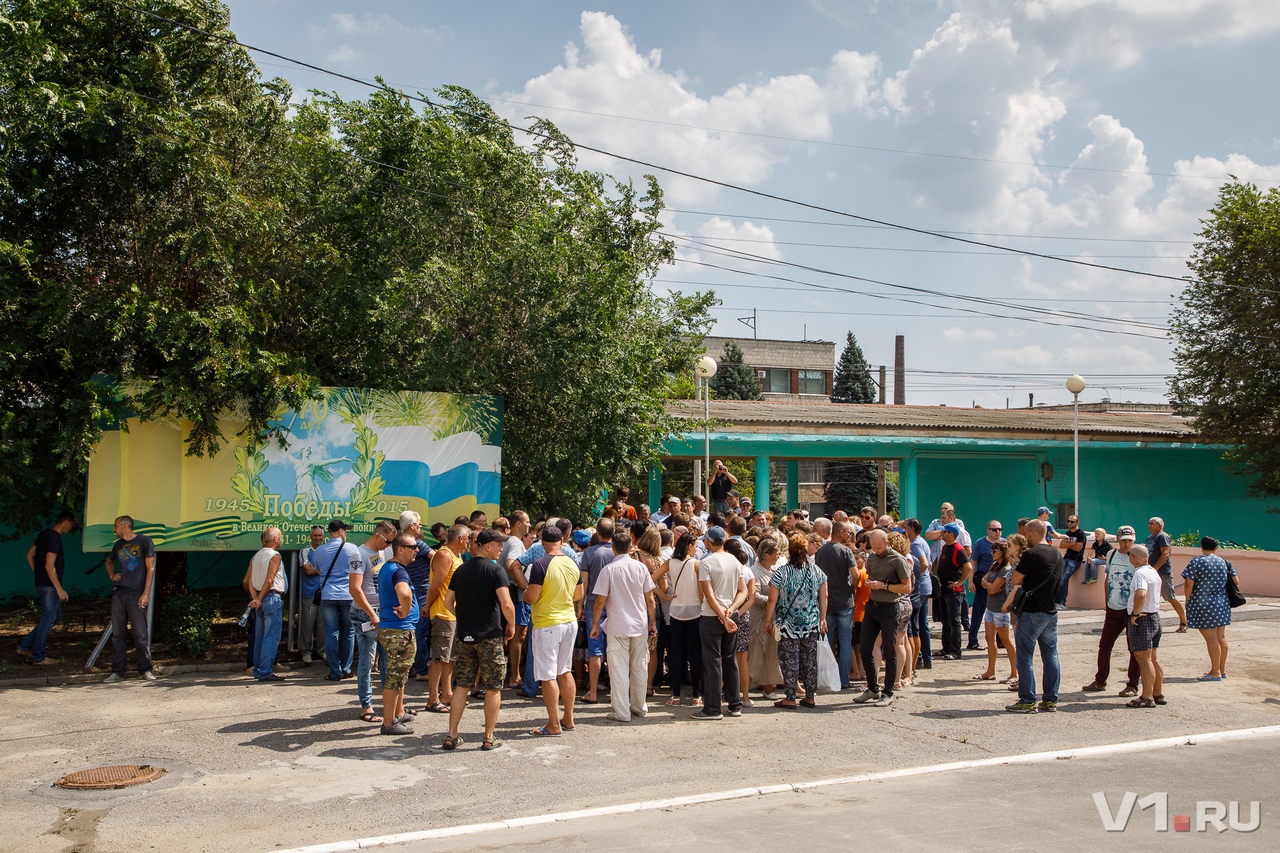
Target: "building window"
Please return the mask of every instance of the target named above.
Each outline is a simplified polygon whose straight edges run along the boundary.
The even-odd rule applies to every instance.
[[[790,393],[790,371],[785,369],[767,368],[757,371],[760,375],[762,392],[769,393]]]
[[[798,485],[825,484],[826,476],[826,460],[800,460],[797,464]]]
[[[825,372],[818,370],[799,370],[799,393],[803,394],[826,395],[826,389]]]

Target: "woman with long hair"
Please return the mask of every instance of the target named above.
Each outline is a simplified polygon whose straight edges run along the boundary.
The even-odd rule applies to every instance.
[[[699,561],[695,558],[696,536],[685,530],[677,540],[671,557],[656,572],[655,581],[665,580],[667,592],[659,593],[666,603],[669,620],[671,697],[666,704],[679,707],[687,672],[692,689],[692,704],[696,707],[701,706],[702,678],[702,664],[700,630],[701,597],[698,582]]]
[[[1015,646],[1011,630],[1011,617],[1003,608],[1009,593],[1013,570],[1010,560],[1010,550],[1020,557],[1022,546],[1002,538],[991,544],[993,559],[992,567],[984,574],[981,584],[987,592],[987,607],[983,617],[985,629],[988,662],[985,671],[974,676],[974,680],[995,680],[999,650],[996,639],[1005,650],[1010,666],[1010,676],[1006,681],[1016,681],[1017,673]],[[1016,534],[1010,539],[1023,539]]]
[[[748,666],[751,682],[755,684],[766,700],[773,701],[777,699],[774,689],[783,681],[778,656],[778,643],[771,632],[763,630],[771,578],[781,555],[777,542],[772,536],[761,536],[757,548],[757,562],[752,568],[755,580],[755,592],[751,608],[751,623],[760,627],[752,633],[748,653]]]

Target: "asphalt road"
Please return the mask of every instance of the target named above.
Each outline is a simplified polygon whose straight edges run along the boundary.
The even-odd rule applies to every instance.
[[[491,753],[478,751],[480,710],[473,705],[462,724],[469,741],[454,753],[438,749],[444,717],[422,714],[412,737],[386,738],[357,719],[353,685],[330,685],[315,666],[277,686],[256,684],[243,675],[180,675],[142,682],[3,689],[6,723],[0,737],[0,849],[8,851],[269,850],[659,798],[1091,745],[1280,724],[1280,618],[1256,618],[1233,625],[1227,682],[1196,683],[1207,662],[1201,637],[1168,633],[1162,650],[1169,706],[1149,711],[1130,711],[1116,695],[1078,692],[1092,676],[1097,641],[1082,616],[1061,640],[1064,679],[1060,713],[1017,717],[1001,710],[1012,696],[1000,685],[970,681],[980,665],[976,659],[936,664],[923,685],[907,689],[891,708],[854,707],[848,693],[821,696],[816,711],[748,710],[742,718],[708,723],[688,720],[689,710],[653,706],[649,719],[625,726],[605,721],[606,705],[579,707],[579,730],[556,739],[536,740],[523,733],[544,720],[541,703],[506,699],[498,729],[508,745]],[[927,778],[758,799],[762,815],[803,817],[815,838],[892,841],[926,831],[962,850],[1016,841],[1026,820],[1007,805],[1033,795],[1060,806],[1064,836],[1090,847],[1099,825],[1087,785],[1055,786],[1075,761],[993,774],[1007,787],[988,789],[984,775]],[[620,850],[713,837],[721,811],[698,807],[646,816],[616,844]],[[50,786],[63,773],[104,765],[150,763],[170,771],[162,780],[142,787],[103,793],[66,792]],[[1241,787],[1210,786],[1212,795],[1264,800],[1264,827],[1241,844],[1267,833],[1266,795],[1252,774],[1271,774],[1276,740],[1202,764],[1204,775],[1224,766]],[[1164,786],[1176,749],[1132,779],[1131,791],[1170,790],[1171,801],[1201,798],[1198,790]],[[735,820],[757,814],[747,802],[723,806],[739,849],[755,849],[769,827]],[[846,811],[883,789],[899,792],[851,826],[809,805],[829,802]],[[524,842],[522,834],[455,838],[450,850],[487,849]]]

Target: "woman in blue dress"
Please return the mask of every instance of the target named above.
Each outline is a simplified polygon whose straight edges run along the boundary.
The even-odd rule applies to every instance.
[[[1185,583],[1187,621],[1190,627],[1198,629],[1205,640],[1210,660],[1210,670],[1199,677],[1199,681],[1219,681],[1226,677],[1225,668],[1228,646],[1225,631],[1231,620],[1231,611],[1226,592],[1227,577],[1236,574],[1230,564],[1216,554],[1218,543],[1216,539],[1206,536],[1201,539],[1202,555],[1192,559],[1182,573]]]

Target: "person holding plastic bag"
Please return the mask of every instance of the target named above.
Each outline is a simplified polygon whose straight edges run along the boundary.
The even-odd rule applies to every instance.
[[[826,631],[827,577],[816,565],[810,562],[807,537],[797,532],[788,539],[788,562],[775,570],[771,578],[764,630],[772,633],[777,626],[779,660],[782,672],[785,697],[774,703],[776,707],[793,709],[800,705],[816,707],[818,636]],[[804,683],[805,698],[797,703],[798,680]]]

